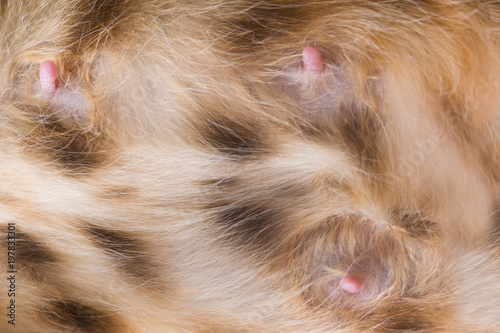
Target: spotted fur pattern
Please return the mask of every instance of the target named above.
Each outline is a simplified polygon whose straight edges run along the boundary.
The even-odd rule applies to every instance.
[[[214,1],[137,0],[0,0],[0,211],[2,279],[0,332],[497,332],[500,325],[500,267],[498,198],[500,179],[500,2],[488,0],[369,1],[319,0]],[[56,64],[59,93],[49,100],[40,93],[39,66],[47,59]],[[300,55],[307,45],[315,48],[325,63],[321,73],[308,73]],[[341,281],[359,281],[360,291],[345,292]],[[15,300],[15,326],[8,307]],[[15,273],[9,273],[9,262],[14,262]]]

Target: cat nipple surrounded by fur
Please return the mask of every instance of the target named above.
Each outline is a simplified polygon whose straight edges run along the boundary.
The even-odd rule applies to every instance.
[[[321,54],[318,50],[310,46],[306,46],[302,51],[302,55],[303,67],[306,73],[313,75],[318,75],[322,73],[324,66]]]
[[[57,70],[55,64],[50,60],[44,60],[40,65],[39,73],[40,79],[40,86],[42,94],[45,98],[52,99],[56,93],[57,87]]]
[[[52,60],[45,60],[40,64],[39,71],[39,87],[35,87],[35,94],[37,98],[58,110],[57,114],[58,118],[72,119],[74,121],[78,121],[85,120],[93,107],[91,99],[85,88],[83,83],[78,79],[73,79],[66,81],[62,81],[62,79],[58,74],[57,68],[55,64]]]

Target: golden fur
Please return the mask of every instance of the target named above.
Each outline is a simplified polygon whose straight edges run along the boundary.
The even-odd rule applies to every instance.
[[[33,0],[27,1],[0,1],[0,171],[0,197],[2,281],[15,274],[15,296],[9,296],[7,282],[0,295],[3,310],[1,332],[496,332],[500,326],[500,267],[498,198],[500,179],[500,3],[496,1],[345,1],[341,0],[299,1],[190,1]],[[56,64],[58,91],[54,98],[44,97],[38,69],[45,59]],[[325,66],[320,74],[308,72],[300,53],[309,45],[320,53]],[[9,273],[9,225],[15,225],[15,273]],[[347,276],[359,282],[362,289],[351,293],[341,287]],[[13,298],[16,306],[14,327],[7,308]]]

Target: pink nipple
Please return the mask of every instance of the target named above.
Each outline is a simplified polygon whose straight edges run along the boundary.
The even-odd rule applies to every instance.
[[[50,60],[44,60],[40,65],[39,73],[40,79],[40,84],[42,92],[46,97],[51,98],[53,97],[55,93],[57,88],[56,83],[57,73],[55,64]]]
[[[340,282],[340,288],[344,291],[351,294],[355,294],[359,292],[360,291],[362,286],[360,282],[357,280],[353,278],[349,277],[344,277]]]
[[[302,54],[302,58],[303,62],[304,70],[312,74],[321,74],[324,66],[323,62],[322,57],[319,51],[313,47],[308,46],[303,49]]]

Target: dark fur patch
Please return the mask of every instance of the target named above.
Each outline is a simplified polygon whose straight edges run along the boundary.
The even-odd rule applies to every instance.
[[[208,209],[216,212],[215,222],[221,227],[226,238],[235,241],[240,244],[250,245],[252,247],[259,247],[272,240],[273,230],[277,228],[278,222],[282,215],[278,206],[271,206],[268,202],[264,202],[247,200],[241,201],[237,199],[235,194],[247,188],[239,179],[233,178],[212,179],[201,182],[202,186],[210,188],[212,198],[212,202],[207,207]]]
[[[77,173],[88,172],[98,166],[102,163],[100,152],[96,151],[96,141],[92,136],[85,133],[79,133],[75,131],[69,131],[55,135],[47,136],[42,146],[47,150],[48,154],[54,157],[64,168],[72,173]]]
[[[43,265],[57,262],[57,257],[53,251],[48,247],[42,243],[38,241],[35,237],[25,232],[16,231],[16,255],[20,261],[26,265]]]
[[[261,128],[255,124],[238,122],[229,118],[219,116],[217,119],[207,119],[201,131],[201,140],[203,144],[227,156],[239,159],[253,157],[262,154],[265,150],[264,138],[262,138],[263,133]]]
[[[366,327],[366,331],[378,332],[382,333],[389,332],[402,332],[423,333],[438,332],[439,322],[435,322],[433,318],[446,318],[450,307],[446,304],[435,304],[431,302],[426,302],[424,298],[421,300],[417,298],[411,301],[401,300],[390,303],[386,303],[383,309],[379,309],[376,313],[370,313],[364,317],[371,326]],[[434,316],[429,316],[429,314],[434,314]]]
[[[413,332],[417,333],[432,332],[426,327],[429,327],[417,319],[416,319],[409,317],[407,319],[403,320],[401,320],[392,324],[388,324],[384,331],[385,332]],[[417,321],[413,322],[412,319]]]
[[[401,213],[403,214],[396,214],[394,218],[395,223],[399,226],[405,229],[411,236],[419,238],[431,238],[436,236],[438,231],[436,223],[419,215],[420,214]]]
[[[261,247],[266,244],[272,242],[272,238],[279,226],[279,222],[282,216],[277,208],[269,207],[263,204],[231,204],[217,207],[218,213],[217,223],[224,227],[229,238],[243,244],[248,245],[252,248],[257,247]]]
[[[307,116],[307,121],[299,124],[303,134],[310,139],[328,144],[343,144],[351,153],[354,158],[363,166],[372,169],[382,157],[380,147],[381,143],[380,130],[382,122],[378,114],[369,109],[367,106],[359,105],[355,103],[340,104],[336,110],[334,106],[329,110],[323,110],[316,115],[312,114]]]
[[[112,34],[119,37],[121,31],[118,31],[122,26],[119,21],[124,21],[131,12],[132,3],[128,1],[102,0],[87,1],[79,1],[74,12],[79,14],[74,18],[78,23],[73,26],[73,31],[74,39],[81,42],[75,44],[75,47],[79,47],[84,44],[83,41],[86,41],[90,47],[95,47],[107,39]]]
[[[38,240],[38,238],[28,233],[22,231],[16,226],[15,235],[15,248],[12,252],[15,254],[16,266],[17,270],[22,273],[24,277],[40,282],[47,280],[47,275],[51,273],[55,270],[55,265],[61,264],[56,253],[45,243]],[[12,244],[7,244],[7,237],[2,237],[2,246],[12,246]],[[8,251],[6,247],[4,251]]]
[[[87,332],[104,333],[119,332],[120,328],[116,316],[79,303],[74,301],[67,301],[57,299],[50,302],[47,307],[42,309],[49,321],[58,323],[74,332]]]
[[[280,222],[283,216],[278,208],[274,208],[263,204],[232,204],[219,206],[217,207],[218,215],[217,213],[216,223],[223,228],[223,232],[224,238],[239,245],[244,245],[247,249],[256,250],[258,254],[266,255],[271,251],[279,250],[269,245],[276,244],[277,233],[280,228]]]
[[[491,216],[490,228],[491,232],[489,234],[489,240],[492,244],[499,245],[500,245],[500,200],[498,200],[494,203],[493,212]]]
[[[338,128],[342,137],[345,142],[360,159],[363,164],[372,164],[380,158],[379,141],[379,132],[381,124],[380,120],[377,115],[373,113],[366,107],[349,104],[340,105],[340,113],[338,119]]]
[[[280,251],[287,245],[281,241],[286,235],[284,228],[293,228],[293,224],[298,222],[289,214],[296,211],[290,207],[307,209],[310,207],[306,198],[310,196],[309,188],[303,184],[295,184],[288,182],[281,184],[275,184],[273,188],[266,187],[267,194],[256,197],[250,197],[260,192],[259,187],[267,185],[251,182],[247,182],[243,179],[231,179],[219,183],[215,186],[211,184],[206,184],[211,188],[210,195],[211,202],[207,204],[206,208],[214,213],[214,221],[216,226],[220,227],[223,234],[223,239],[234,243],[238,246],[243,245],[245,249],[256,250],[255,255],[280,255]]]
[[[385,323],[381,328],[381,332],[413,332],[418,333],[431,332],[435,332],[434,326],[428,319],[426,315],[421,313],[419,308],[420,306],[415,304],[411,305],[402,303],[401,307],[397,307],[393,308],[388,312],[393,314]],[[432,312],[433,309],[427,308],[428,312]],[[440,311],[436,309],[435,314],[439,313]]]
[[[89,224],[85,229],[87,233],[91,236],[93,242],[107,253],[118,262],[120,269],[126,274],[134,278],[143,281],[152,280],[158,277],[158,273],[152,260],[148,254],[148,250],[142,240],[134,234],[124,231],[111,230]]]
[[[63,170],[72,175],[87,173],[102,165],[105,160],[106,152],[104,148],[104,141],[102,136],[96,132],[92,132],[74,125],[73,128],[68,128],[52,116],[43,115],[40,110],[27,106],[26,111],[33,117],[33,124],[31,124],[34,128],[25,134],[25,146],[27,150],[34,153],[43,158],[49,158],[60,165]],[[41,111],[50,114],[52,110],[43,110]]]

